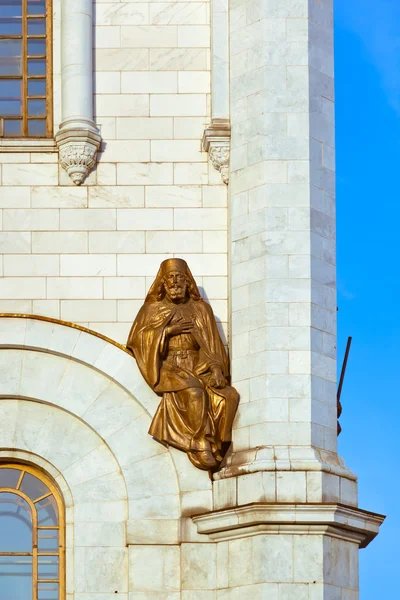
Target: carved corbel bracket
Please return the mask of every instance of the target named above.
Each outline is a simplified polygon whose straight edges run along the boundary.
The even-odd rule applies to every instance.
[[[76,185],[81,185],[95,165],[98,151],[101,143],[101,137],[97,129],[90,124],[76,126],[73,124],[65,124],[60,129],[56,135],[56,142],[59,149],[59,161],[61,165]]]
[[[228,185],[229,181],[230,146],[231,133],[231,129],[229,121],[224,119],[214,119],[211,125],[204,131],[202,143],[204,151],[208,152],[211,162],[216,170],[220,172],[224,183]]]

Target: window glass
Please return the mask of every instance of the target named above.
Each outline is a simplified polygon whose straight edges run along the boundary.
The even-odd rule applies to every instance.
[[[50,92],[51,79],[51,36],[48,35],[51,28],[51,0],[0,0],[0,137],[52,137],[52,112]],[[42,118],[37,122],[31,121],[32,116]],[[39,103],[37,96],[41,96],[43,101]]]
[[[28,82],[28,94],[30,97],[35,96],[45,96],[46,94],[46,80],[44,79],[33,79],[29,81]]]
[[[29,600],[32,596],[32,587],[33,583],[32,572],[32,557],[22,556],[0,556],[0,600]]]
[[[28,15],[44,15],[46,11],[46,4],[45,0],[28,0]]]
[[[28,76],[41,76],[46,74],[46,63],[45,59],[28,59]]]
[[[15,137],[22,136],[22,120],[8,120],[4,119],[3,123],[4,135],[8,137]]]
[[[38,514],[38,526],[53,526],[57,524],[58,520],[58,512],[57,507],[54,496],[51,496],[36,503],[36,506]]]
[[[0,39],[0,75],[7,76],[22,75],[22,44],[21,40],[15,39]]]
[[[28,504],[24,499],[17,495],[12,493],[0,493],[0,552],[31,552],[32,546],[32,519],[31,510]]]
[[[39,583],[38,600],[58,600],[58,591],[59,587],[57,583]]]
[[[37,137],[45,136],[46,134],[46,121],[44,120],[29,120],[28,123],[28,132],[30,136]]]
[[[0,4],[0,18],[9,18],[22,17],[22,0],[2,0]]]
[[[44,35],[46,32],[46,23],[45,19],[29,19],[28,22],[28,35]]]
[[[45,40],[37,39],[33,39],[28,41],[28,56],[45,56],[46,52],[46,42]]]
[[[0,110],[5,117],[17,116],[21,116],[22,112],[22,106],[20,101],[12,100],[0,100]]]
[[[39,528],[38,535],[38,548],[39,552],[56,552],[59,544],[58,530],[54,529],[46,529],[40,530]]]
[[[45,116],[46,112],[46,104],[45,100],[28,100],[28,116],[31,117],[37,116],[37,117],[41,116]]]
[[[22,35],[22,18],[18,17],[14,18],[0,17],[0,35]],[[1,6],[0,9],[1,12]]]
[[[39,579],[47,580],[50,579],[58,579],[58,556],[39,556],[38,563],[38,575]]]
[[[5,468],[0,470],[0,488],[14,488],[16,487],[20,477],[20,470],[9,468]],[[0,90],[1,88],[1,82],[0,84]]]
[[[28,466],[0,463],[0,600],[65,600],[64,577],[65,567],[63,561],[62,545],[64,541],[64,522],[59,522],[59,512],[60,500],[55,485],[39,471]]]
[[[42,481],[36,477],[29,473],[25,473],[22,480],[20,487],[21,492],[25,493],[30,499],[34,501],[39,498],[50,492],[49,488]]]

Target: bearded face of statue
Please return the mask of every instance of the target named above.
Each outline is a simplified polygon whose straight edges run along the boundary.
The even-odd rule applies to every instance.
[[[180,303],[185,301],[187,296],[187,281],[185,276],[182,272],[178,271],[169,271],[164,277],[164,284],[167,296],[169,300],[175,303]]]

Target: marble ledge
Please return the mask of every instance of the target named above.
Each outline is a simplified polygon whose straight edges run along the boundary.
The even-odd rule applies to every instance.
[[[192,520],[196,526],[199,534],[207,535],[212,539],[218,541],[225,541],[262,534],[267,535],[283,534],[288,535],[310,535],[314,534],[327,535],[357,543],[363,549],[379,534],[379,528],[385,520],[385,516],[360,509],[337,503],[307,503],[303,504],[281,503],[254,503],[234,508],[221,510],[194,516]]]
[[[4,138],[0,140],[0,153],[29,153],[33,152],[38,153],[58,153],[58,148],[54,139],[50,138],[30,138],[10,139]]]
[[[357,475],[346,467],[343,460],[335,453],[322,451],[316,448],[299,446],[280,448],[268,446],[235,452],[227,457],[224,467],[212,476],[214,480],[226,479],[260,471],[320,471],[348,479],[352,481],[357,481]]]

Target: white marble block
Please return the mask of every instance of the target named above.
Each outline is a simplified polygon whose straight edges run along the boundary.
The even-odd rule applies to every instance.
[[[256,470],[257,462],[272,466],[268,458],[249,454],[254,447],[282,447],[274,460],[290,465],[310,463],[330,465],[339,470],[344,466],[337,456],[336,415],[336,355],[335,209],[333,61],[333,10],[331,0],[264,2],[255,0],[250,6],[239,1],[231,7],[231,110],[232,132],[230,197],[231,205],[230,234],[231,246],[232,356],[233,381],[242,391],[242,399],[235,425],[234,449],[239,455],[229,463],[223,476],[231,474],[244,462],[248,471]],[[299,495],[293,478],[293,495]]]

